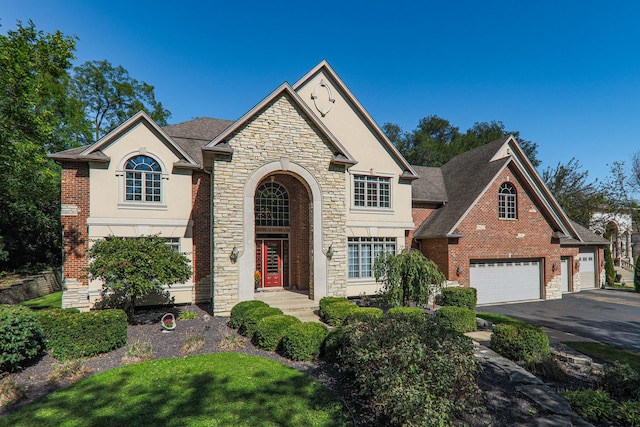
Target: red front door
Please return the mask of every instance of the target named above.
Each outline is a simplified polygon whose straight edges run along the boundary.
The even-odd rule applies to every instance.
[[[262,252],[263,256],[262,264],[263,268],[263,287],[277,287],[282,286],[282,240],[272,240],[274,241],[265,240],[263,246]]]

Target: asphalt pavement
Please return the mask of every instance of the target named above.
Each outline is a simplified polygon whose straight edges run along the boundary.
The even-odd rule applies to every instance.
[[[549,329],[550,338],[554,331],[558,331],[558,341],[568,334],[574,337],[573,342],[582,337],[636,351],[640,351],[640,294],[635,293],[632,289],[611,289],[596,289],[564,294],[561,300],[537,301],[503,304],[483,305],[476,308],[478,312],[483,311],[500,314],[538,324]]]

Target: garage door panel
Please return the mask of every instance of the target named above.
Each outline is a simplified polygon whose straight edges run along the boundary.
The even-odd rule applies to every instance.
[[[472,261],[470,271],[470,285],[478,290],[478,304],[483,304],[527,300],[540,299],[540,264],[539,260],[515,261],[504,261],[486,262]]]
[[[585,289],[590,288],[597,287],[596,274],[595,262],[596,262],[595,250],[592,248],[580,248],[579,251],[580,273],[581,289]]]

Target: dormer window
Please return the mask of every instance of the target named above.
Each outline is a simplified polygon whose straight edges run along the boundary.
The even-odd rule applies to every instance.
[[[148,156],[142,155],[136,155],[128,160],[125,165],[125,200],[128,202],[134,202],[157,203],[161,202],[161,186],[162,170],[158,162],[154,159]]]
[[[517,196],[515,187],[511,184],[505,182],[500,186],[498,198],[498,211],[500,219],[517,219]]]

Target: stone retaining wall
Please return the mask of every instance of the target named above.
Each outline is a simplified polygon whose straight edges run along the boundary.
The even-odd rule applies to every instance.
[[[18,304],[25,301],[47,295],[62,290],[60,276],[60,272],[55,270],[51,270],[19,280],[15,283],[0,288],[0,304]]]

